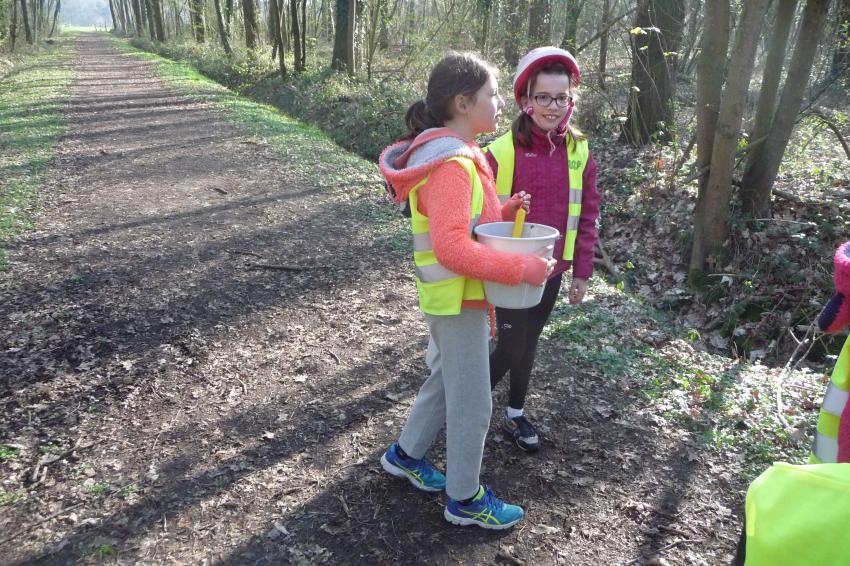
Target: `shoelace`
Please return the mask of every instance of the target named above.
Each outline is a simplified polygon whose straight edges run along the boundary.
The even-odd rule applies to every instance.
[[[485,506],[492,509],[496,512],[500,511],[504,503],[496,497],[490,488],[485,486],[485,492],[483,498],[482,498]]]

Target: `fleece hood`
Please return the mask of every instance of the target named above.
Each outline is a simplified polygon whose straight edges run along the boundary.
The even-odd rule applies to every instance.
[[[476,157],[474,150],[456,133],[448,128],[433,128],[424,131],[413,140],[399,142],[389,146],[380,155],[379,166],[389,185],[391,196],[395,203],[400,203],[406,200],[412,188],[444,161],[452,157],[466,157],[475,161]]]

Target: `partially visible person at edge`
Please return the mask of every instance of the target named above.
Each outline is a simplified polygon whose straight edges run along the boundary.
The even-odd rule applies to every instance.
[[[525,309],[497,308],[497,345],[490,357],[491,387],[495,388],[505,375],[510,372],[509,400],[502,426],[521,449],[531,452],[539,450],[540,442],[537,431],[525,414],[524,409],[539,338],[556,302],[564,273],[572,266],[572,276],[568,298],[570,305],[582,304],[592,273],[600,199],[596,184],[596,166],[584,135],[570,123],[576,100],[580,74],[578,63],[569,52],[555,47],[541,47],[531,51],[519,61],[513,83],[514,96],[521,110],[510,130],[487,147],[487,158],[496,179],[497,191],[503,202],[520,194],[531,195],[531,205],[527,220],[557,228],[562,235],[556,244],[554,253],[557,263],[546,284],[542,300],[538,305]]]
[[[492,410],[489,369],[490,306],[485,299],[482,279],[514,286],[522,282],[542,286],[556,263],[534,255],[518,255],[490,250],[473,239],[474,225],[513,219],[525,201],[518,196],[500,205],[490,167],[475,140],[478,135],[495,131],[505,101],[499,96],[495,68],[470,54],[451,54],[438,63],[430,73],[426,98],[413,104],[405,115],[409,134],[384,150],[378,161],[396,203],[409,199],[419,305],[429,326],[430,336],[426,359],[431,374],[421,387],[398,440],[381,457],[382,468],[394,476],[407,478],[417,489],[432,492],[446,490],[449,500],[444,510],[445,520],[458,525],[475,525],[489,529],[507,529],[523,519],[523,508],[500,500],[479,479],[483,450]],[[446,475],[439,471],[424,456],[444,424],[446,428]]]

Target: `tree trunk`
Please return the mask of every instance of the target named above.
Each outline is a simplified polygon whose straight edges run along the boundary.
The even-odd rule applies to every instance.
[[[686,73],[694,50],[700,39],[699,28],[702,0],[692,0],[689,12],[688,22],[685,29],[684,44],[681,55],[679,59],[678,73]]]
[[[487,44],[489,39],[490,31],[490,22],[493,11],[494,0],[477,0],[476,5],[481,18],[480,26],[480,31],[476,37],[476,47],[479,52],[486,53]]]
[[[701,43],[701,53],[698,59],[697,82],[697,167],[700,172],[711,165],[712,152],[724,81],[730,32],[730,0],[707,0],[705,8],[704,27]],[[708,172],[700,176],[698,183],[698,192],[694,215],[694,229],[689,280],[692,285],[697,283],[702,276],[705,256],[704,247],[704,212],[708,179]]]
[[[24,26],[25,36],[27,43],[32,44],[34,43],[32,30],[31,30],[29,18],[28,8],[25,0],[20,0],[21,11],[22,19]]]
[[[836,8],[837,22],[836,36],[832,56],[830,67],[830,78],[833,78],[850,67],[850,0],[839,0],[839,4]],[[849,85],[850,81],[845,81]]]
[[[58,14],[60,10],[60,6],[61,0],[57,0],[56,5],[54,9],[53,21],[51,27],[48,37],[52,37],[55,31],[56,26],[58,18]],[[113,14],[113,22],[115,21]]]
[[[712,149],[709,177],[706,187],[701,220],[701,237],[697,240],[695,234],[695,245],[692,251],[691,266],[692,280],[700,279],[705,270],[706,260],[709,255],[719,259],[728,233],[728,219],[731,196],[731,185],[734,161],[747,93],[754,66],[755,54],[760,35],[761,27],[769,0],[747,0],[736,31],[732,57],[725,88],[721,100]],[[698,240],[700,248],[695,247]]]
[[[356,73],[355,45],[356,31],[356,15],[357,11],[356,6],[356,0],[349,0],[348,4],[346,38],[346,61],[347,71],[350,76],[354,76]]]
[[[130,0],[132,9],[133,10],[135,35],[140,38],[143,33],[143,23],[140,4],[140,0]]]
[[[227,31],[225,27],[221,6],[221,0],[213,0],[215,9],[218,29],[221,43],[224,51],[228,55],[232,54],[232,50],[229,44]],[[272,6],[276,6],[275,0],[271,0]],[[273,19],[277,19],[277,14],[275,14]],[[270,11],[274,11],[273,8],[270,7]],[[279,29],[275,32],[279,34]]]
[[[298,0],[290,0],[290,22],[292,37],[294,64],[294,72],[299,73],[304,70],[301,64],[301,32],[299,23],[298,6]]]
[[[129,20],[127,11],[125,7],[125,0],[115,0],[116,7],[121,21],[122,31],[125,34],[127,34],[129,30]]]
[[[349,0],[336,0],[335,24],[334,45],[331,65],[333,69],[340,71],[346,70],[347,58],[348,18]]]
[[[149,35],[151,40],[156,40],[156,31],[155,26],[153,5],[153,0],[144,0],[146,12]]]
[[[12,12],[11,17],[9,33],[10,39],[10,52],[14,53],[15,46],[17,35],[17,3],[13,0],[11,3]]]
[[[575,51],[577,46],[577,37],[578,21],[584,6],[585,0],[567,0],[566,9],[565,31],[561,43],[561,48],[571,51]],[[605,14],[610,12],[610,2],[606,0],[603,7],[603,25],[607,24],[609,15]],[[606,32],[603,38],[605,43],[606,51],[607,47],[608,37]]]
[[[155,28],[156,40],[162,42],[166,40],[165,28],[163,20],[162,5],[162,0],[151,0],[153,15],[153,19]]]
[[[599,64],[597,82],[600,90],[606,90],[605,77],[607,70],[607,64],[608,44],[609,32],[606,30],[600,38],[599,57]],[[610,0],[604,0],[603,4],[602,19],[602,25],[606,27],[611,16],[610,11]]]
[[[747,169],[742,180],[742,195],[746,195],[745,210],[757,218],[769,217],[772,188],[804,98],[805,90],[811,75],[817,48],[825,26],[830,0],[808,0],[805,7],[796,45],[790,64],[780,100],[775,112],[767,139],[763,146],[762,159],[754,162]]]
[[[550,0],[531,0],[530,4],[528,34],[529,43],[533,46],[548,45],[551,43],[551,7]]]
[[[115,7],[113,3],[113,0],[109,0],[109,8],[111,17],[113,24],[113,30],[117,30],[119,28],[118,19],[116,16],[116,12]],[[53,34],[52,28],[49,36],[50,38]],[[58,0],[57,1],[58,6]],[[55,18],[54,21],[55,24]]]
[[[197,43],[205,43],[205,29],[203,5],[203,0],[189,0],[189,7],[191,24],[193,36]]]
[[[302,31],[301,40],[301,69],[302,71],[306,69],[306,48],[307,32],[308,28],[307,21],[308,23],[306,12],[307,0],[302,0],[302,18],[301,33]]]
[[[226,0],[225,5],[225,9],[224,18],[225,28],[229,36],[231,32],[231,24],[233,12],[233,0]]]
[[[672,140],[673,116],[673,105],[675,98],[675,79],[676,63],[669,54],[677,52],[680,43],[684,14],[684,0],[640,0],[635,26],[643,31],[638,34],[631,34],[633,59],[630,97],[627,114],[628,118],[622,130],[621,140],[636,146],[642,146],[653,140],[664,142]]]
[[[750,148],[747,158],[746,170],[751,170],[755,165],[764,158],[765,138],[769,132],[776,107],[776,100],[785,59],[788,39],[793,22],[798,0],[779,0],[776,16],[768,47],[767,59],[765,64],[755,120],[749,137],[750,143],[756,145]],[[745,214],[753,214],[754,196],[751,186],[742,186],[740,194]]]
[[[271,22],[273,42],[276,44],[279,69],[282,81],[286,79],[288,74],[285,61],[285,53],[283,41],[281,33],[281,8],[278,4],[278,0],[270,0],[269,9],[271,15],[270,20]]]
[[[503,52],[506,61],[512,68],[516,65],[520,56],[521,24],[519,0],[507,0],[505,7],[506,12],[505,16]]]
[[[257,45],[257,21],[254,0],[242,0],[242,6],[244,23],[245,37],[245,44],[248,49],[251,50],[255,49]]]

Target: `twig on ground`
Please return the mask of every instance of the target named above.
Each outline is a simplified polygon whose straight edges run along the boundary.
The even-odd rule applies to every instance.
[[[630,566],[634,564],[638,564],[643,560],[654,555],[660,554],[681,544],[686,544],[701,543],[706,542],[702,539],[679,539],[660,548],[650,553],[634,559],[624,564],[624,566]]]
[[[4,539],[0,539],[0,546],[15,539],[19,536],[28,532],[40,525],[82,506],[90,501],[84,500],[49,515],[31,524],[16,531]],[[105,496],[108,498],[129,486],[135,482],[131,482],[115,489]]]
[[[620,279],[621,277],[619,272],[613,263],[610,257],[601,242],[601,240],[597,239],[596,244],[597,250],[600,252],[601,258],[594,258],[595,264],[599,259],[599,264],[605,267],[615,278]]]
[[[289,265],[277,264],[269,264],[253,263],[249,263],[246,268],[249,270],[267,269],[270,270],[293,271],[301,271],[311,269],[311,267],[305,267]]]
[[[249,251],[235,250],[227,250],[228,253],[232,254],[236,254],[247,255],[255,257],[262,259],[264,257],[263,256],[257,253]]]
[[[39,480],[38,476],[43,469],[50,464],[64,459],[71,455],[73,452],[88,449],[100,442],[93,442],[84,446],[80,446],[81,438],[78,438],[71,448],[57,455],[53,454],[44,454],[36,463],[30,475],[30,483],[37,483]]]
[[[526,563],[520,559],[510,554],[503,550],[499,550],[495,557],[497,561],[501,560],[515,566],[525,566]]]
[[[777,415],[780,421],[786,429],[790,428],[789,424],[784,416],[784,405],[782,397],[783,382],[787,377],[799,364],[802,360],[806,358],[816,342],[813,338],[816,324],[814,320],[808,327],[804,336],[798,343],[792,354],[776,381],[776,405]],[[795,360],[798,353],[808,341],[810,343],[808,348],[804,354]]]

